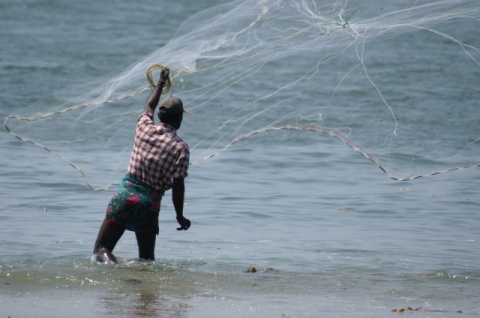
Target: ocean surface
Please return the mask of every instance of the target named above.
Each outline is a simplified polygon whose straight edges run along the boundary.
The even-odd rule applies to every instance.
[[[169,192],[163,197],[155,263],[139,262],[134,234],[126,232],[114,251],[120,262],[116,266],[93,263],[90,258],[96,236],[114,187],[96,192],[87,185],[81,173],[50,152],[14,137],[4,128],[0,133],[0,202],[0,317],[397,317],[396,307],[413,317],[475,317],[480,315],[480,186],[480,169],[472,167],[402,182],[390,178],[375,163],[336,138],[312,132],[283,130],[252,136],[234,144],[219,155],[192,165],[186,183],[185,215],[193,224],[187,232],[178,232]],[[224,1],[87,0],[83,1],[35,0],[0,0],[0,116],[27,115],[34,107],[39,112],[50,111],[48,103],[35,103],[67,87],[72,87],[81,96],[83,84],[121,72],[175,38],[176,31],[190,16]],[[417,71],[415,93],[432,91],[432,82],[421,80],[426,64],[435,78],[435,58],[456,68],[447,76],[450,83],[464,88],[463,100],[447,90],[428,118],[420,117],[400,148],[389,148],[389,157],[400,158],[427,150],[419,140],[431,142],[440,150],[452,137],[456,141],[480,136],[480,67],[474,63],[469,66],[445,58],[443,50],[425,44],[425,38],[412,33],[398,41],[399,47],[382,46],[383,37],[371,46],[372,66],[396,50],[409,48],[416,53],[408,55],[408,65]],[[231,102],[265,86],[274,86],[302,61],[287,63],[281,59],[273,69],[248,80],[248,89],[240,85]],[[343,102],[352,106],[344,113],[360,124],[376,111],[366,111],[361,87],[347,82],[337,89]],[[208,125],[222,125],[195,107],[185,119],[179,135],[193,145],[200,145],[194,138],[199,118]],[[478,141],[470,139],[466,152],[454,150],[449,167],[479,164]],[[107,150],[99,157],[89,145],[83,155],[100,166],[120,156],[119,162],[128,162],[129,151]],[[449,30],[471,45],[479,48],[478,29]],[[395,96],[382,89],[392,108],[412,86],[394,85]],[[371,140],[363,136],[375,135],[381,126],[367,124],[355,142],[365,148]],[[418,157],[414,169],[431,172],[433,161]],[[381,66],[386,75],[407,67],[399,61]],[[132,138],[137,112],[130,117],[125,138]],[[320,95],[304,95],[295,103],[313,103]],[[395,110],[399,122],[417,109]],[[433,128],[436,122],[459,123],[454,130],[448,124],[439,132]],[[44,132],[62,135],[63,131],[51,125]],[[142,104],[148,97],[148,90],[138,96]],[[277,119],[270,114],[263,127]],[[201,148],[192,146],[192,157]],[[70,155],[67,145],[61,154]],[[332,106],[330,118],[337,115]],[[453,45],[455,53],[463,49]],[[346,124],[339,120],[335,128]],[[247,271],[253,265],[257,272]],[[459,160],[467,152],[468,158]]]

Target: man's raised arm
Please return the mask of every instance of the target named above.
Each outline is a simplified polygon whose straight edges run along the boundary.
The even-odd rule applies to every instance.
[[[162,91],[165,84],[169,77],[169,69],[167,68],[164,70],[162,70],[161,74],[156,87],[150,96],[145,106],[144,110],[147,114],[148,113],[154,114],[154,112],[159,102]]]

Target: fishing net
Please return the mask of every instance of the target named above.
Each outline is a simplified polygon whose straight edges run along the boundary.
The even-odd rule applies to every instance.
[[[16,137],[45,149],[61,159],[83,174],[88,185],[95,189],[105,188],[119,180],[128,164],[136,121],[151,90],[150,80],[157,80],[162,65],[170,67],[172,82],[166,95],[175,94],[193,114],[185,116],[180,135],[190,144],[193,165],[214,157],[241,142],[248,142],[259,134],[284,132],[295,134],[296,138],[320,136],[308,146],[321,148],[323,138],[334,137],[378,166],[390,177],[397,180],[407,180],[449,171],[479,166],[480,114],[479,108],[480,50],[480,6],[477,0],[424,1],[420,0],[338,0],[296,0],[239,0],[208,9],[187,19],[168,43],[116,75],[95,80],[82,86],[63,90],[28,107],[23,115],[15,114],[5,119],[5,127]]]

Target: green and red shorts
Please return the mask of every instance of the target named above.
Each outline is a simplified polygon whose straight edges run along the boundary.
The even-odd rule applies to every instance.
[[[127,173],[117,188],[117,191],[110,201],[106,211],[106,220],[108,224],[117,224],[126,229],[131,231],[140,232],[158,231],[158,219],[161,200],[163,193],[156,190],[133,178]]]

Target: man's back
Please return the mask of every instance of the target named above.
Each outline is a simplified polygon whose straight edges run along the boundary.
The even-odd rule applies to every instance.
[[[164,192],[170,189],[174,178],[186,178],[188,175],[189,157],[189,149],[187,144],[176,134],[176,130],[170,125],[163,123],[155,125],[153,119],[153,115],[149,113],[143,113],[138,121],[137,125],[134,145],[127,172],[133,177],[158,191]]]

